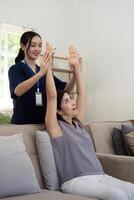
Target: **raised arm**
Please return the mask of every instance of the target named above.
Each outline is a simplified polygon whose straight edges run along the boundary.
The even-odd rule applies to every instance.
[[[83,80],[82,75],[82,73],[79,60],[79,55],[77,51],[74,47],[70,47],[69,50],[69,59],[68,57],[69,62],[73,68],[74,69],[74,73],[76,84],[77,99],[76,101],[78,113],[77,118],[82,121],[84,116],[85,108],[85,92]]]
[[[69,92],[70,94],[73,90],[76,82],[74,72],[71,78],[67,83],[65,87],[65,90]]]
[[[47,102],[47,108],[45,118],[45,125],[48,132],[52,137],[57,137],[62,135],[62,133],[59,126],[57,119],[57,93],[54,80],[52,73],[51,64],[50,64],[47,71],[46,78],[46,86]],[[50,49],[51,52],[51,47],[49,47]]]

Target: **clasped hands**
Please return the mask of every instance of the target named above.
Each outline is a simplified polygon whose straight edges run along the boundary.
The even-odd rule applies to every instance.
[[[52,66],[52,56],[53,50],[51,45],[47,42],[46,43],[46,49],[45,54],[44,54],[40,63],[40,72],[41,72],[45,75],[48,69],[48,68]],[[68,61],[69,63],[70,69],[75,72],[79,67],[80,69],[80,65],[79,52],[78,54],[77,49],[72,46],[70,46],[69,49]]]

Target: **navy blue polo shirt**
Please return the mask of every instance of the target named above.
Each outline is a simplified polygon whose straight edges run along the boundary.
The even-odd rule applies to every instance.
[[[46,90],[46,76],[40,78],[39,83],[39,87],[40,91],[42,94],[43,106],[36,106],[35,99],[35,93],[37,90],[37,84],[36,84],[28,91],[24,94],[20,96],[19,97],[15,95],[14,91],[17,85],[26,80],[30,78],[34,75],[34,73],[31,69],[26,63],[20,62],[16,64],[12,66],[11,66],[8,72],[9,79],[10,89],[11,98],[13,99],[13,114],[11,119],[11,123],[14,124],[40,124],[44,123],[44,121],[46,110],[47,105]],[[56,84],[56,89],[64,89],[66,84],[66,82],[63,82],[56,77],[54,75],[55,86]],[[40,69],[40,68],[37,64],[37,71],[41,70]]]

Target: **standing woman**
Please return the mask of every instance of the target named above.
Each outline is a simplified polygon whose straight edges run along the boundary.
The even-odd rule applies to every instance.
[[[51,58],[51,53],[47,51],[48,44],[46,44],[46,52],[41,61],[40,66],[36,65],[36,61],[40,55],[42,50],[42,41],[41,37],[38,33],[31,31],[23,33],[20,39],[20,49],[18,54],[15,60],[15,65],[11,66],[8,73],[9,77],[10,89],[11,97],[13,100],[13,113],[11,121],[12,124],[35,124],[44,123],[44,117],[46,110],[46,92],[44,89],[46,82],[46,77],[47,65]],[[73,87],[74,80],[73,79],[67,85],[56,77],[54,76],[55,85],[57,89],[64,89],[65,87],[69,88]]]

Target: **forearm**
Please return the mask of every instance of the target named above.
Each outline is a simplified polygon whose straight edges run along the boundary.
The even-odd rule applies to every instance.
[[[71,92],[74,88],[76,82],[74,72],[71,78],[66,85],[65,90],[69,92],[70,94]]]
[[[40,73],[37,73],[37,74],[25,81],[24,81],[18,85],[15,89],[15,91],[14,91],[17,96],[21,96],[22,95],[31,89],[42,76]]]
[[[76,90],[78,95],[86,94],[85,93],[84,82],[83,81],[82,72],[80,68],[81,67],[77,67],[75,71],[75,75],[76,85]]]
[[[81,70],[79,70],[75,73],[76,79],[76,84],[77,98],[76,103],[78,111],[78,112],[77,116],[79,120],[83,121],[85,111],[86,97],[85,93],[84,84],[82,79],[82,75]]]
[[[56,89],[53,76],[52,73],[52,71],[50,67],[49,66],[46,76],[46,87],[47,95],[47,99],[54,98],[56,98],[57,92],[56,94]]]

